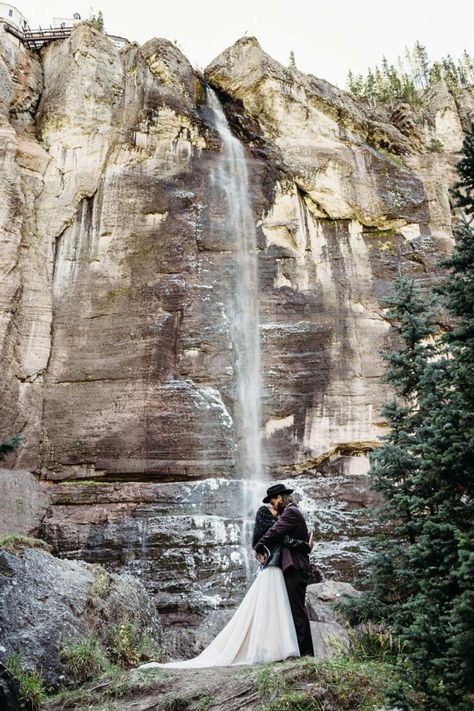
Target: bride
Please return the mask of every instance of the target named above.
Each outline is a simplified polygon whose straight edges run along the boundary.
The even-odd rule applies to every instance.
[[[161,668],[173,668],[177,669],[240,665],[251,665],[257,663],[265,663],[300,656],[298,642],[282,570],[279,566],[281,550],[281,545],[277,545],[268,554],[254,581],[231,619],[204,651],[192,659],[161,664],[154,662],[141,665],[138,669]],[[273,507],[262,506],[257,510],[252,545],[254,546],[273,524],[277,513]],[[309,552],[311,546],[304,541],[286,537],[284,544],[294,549]]]

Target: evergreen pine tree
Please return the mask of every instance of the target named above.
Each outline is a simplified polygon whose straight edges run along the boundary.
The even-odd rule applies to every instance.
[[[387,364],[384,380],[392,386],[395,396],[381,409],[389,427],[388,433],[382,437],[382,447],[370,453],[371,469],[369,474],[371,485],[382,497],[382,503],[376,513],[383,532],[374,542],[374,554],[368,564],[368,574],[363,583],[368,584],[371,591],[343,606],[353,623],[367,619],[384,620],[396,625],[404,606],[418,590],[416,574],[409,566],[409,550],[418,540],[423,513],[423,503],[419,497],[417,477],[420,471],[419,444],[417,431],[426,414],[420,406],[420,382],[427,363],[434,353],[432,337],[436,330],[430,315],[431,308],[422,296],[420,288],[413,279],[401,276],[394,281],[394,292],[386,298],[385,305],[389,307],[387,317],[393,324],[398,344],[393,350],[383,351],[381,355]]]
[[[294,51],[292,50],[290,51],[288,67],[291,69],[297,69]]]
[[[464,50],[463,54],[459,62],[466,80],[466,86],[470,86],[474,84],[474,62],[472,57]]]
[[[364,90],[365,96],[373,102],[375,101],[375,79],[372,71],[370,67],[368,68],[367,78],[365,82]]]
[[[353,75],[351,71],[349,71],[347,85],[350,92],[355,96],[359,98],[365,98],[364,81],[362,75]]]
[[[427,686],[433,709],[472,709],[474,701],[474,400],[474,128],[471,124],[464,140],[461,160],[457,166],[459,180],[453,192],[456,205],[462,212],[455,233],[455,246],[451,256],[442,263],[450,272],[439,290],[445,297],[447,306],[455,320],[454,328],[442,339],[447,352],[445,358],[431,366],[427,374],[432,381],[434,373],[438,381],[436,402],[427,382],[427,402],[431,393],[432,406],[421,433],[423,440],[423,466],[426,476],[431,478],[434,491],[429,503],[433,513],[424,537],[424,545],[437,565],[430,578],[426,572],[423,588],[426,596],[436,601],[438,617],[435,633],[431,629],[431,645],[436,648],[431,657]],[[420,599],[418,610],[424,604]]]
[[[449,88],[454,89],[459,88],[459,78],[457,73],[456,66],[450,54],[441,61],[443,73],[443,78],[446,82]]]
[[[347,77],[346,85],[348,90],[352,93],[354,93],[354,76],[351,70],[349,70]]]
[[[439,82],[443,77],[443,72],[442,65],[438,62],[434,62],[431,67],[430,71],[429,80],[429,85],[431,86]]]
[[[379,68],[376,66],[374,76],[374,88],[375,98],[377,102],[382,102],[386,100],[386,95],[384,83],[382,74]]]
[[[391,100],[399,99],[403,97],[402,90],[402,82],[394,66],[391,64],[388,70],[389,92]]]
[[[453,253],[442,265],[449,270],[446,280],[435,292],[442,297],[455,322],[453,329],[430,345],[432,332],[426,312],[400,279],[392,306],[403,346],[385,357],[388,362],[387,379],[393,385],[397,398],[386,406],[384,412],[391,428],[381,448],[372,455],[371,478],[384,500],[385,521],[393,521],[389,538],[381,542],[371,567],[372,591],[353,607],[353,616],[364,614],[389,620],[402,645],[407,679],[424,698],[421,708],[433,711],[471,711],[474,699],[474,299],[474,130],[471,126],[465,138],[462,159],[458,165],[459,181],[454,190],[455,205],[463,212],[455,232],[456,242]],[[405,709],[401,683],[390,698]]]
[[[417,40],[413,51],[418,81],[423,88],[427,88],[429,81],[429,77],[430,71],[428,55],[425,47]]]

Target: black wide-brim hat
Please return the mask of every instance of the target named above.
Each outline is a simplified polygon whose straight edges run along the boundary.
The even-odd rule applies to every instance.
[[[279,495],[288,494],[288,495],[292,494],[294,490],[288,489],[285,485],[281,484],[277,484],[270,486],[267,490],[267,496],[263,499],[263,503],[269,503],[272,498],[276,498]]]

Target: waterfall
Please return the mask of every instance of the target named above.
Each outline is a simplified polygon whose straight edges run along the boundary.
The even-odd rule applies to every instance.
[[[228,308],[236,374],[237,397],[235,418],[238,436],[239,458],[239,476],[242,480],[242,503],[244,520],[244,545],[249,546],[249,532],[260,498],[263,474],[260,433],[261,415],[261,388],[258,297],[257,243],[255,221],[250,202],[247,163],[243,147],[239,140],[232,134],[221,104],[212,89],[207,88],[208,105],[211,110],[214,125],[222,141],[222,155],[211,176],[214,187],[224,197],[225,213],[223,227],[227,244],[235,257],[235,280],[232,285]]]

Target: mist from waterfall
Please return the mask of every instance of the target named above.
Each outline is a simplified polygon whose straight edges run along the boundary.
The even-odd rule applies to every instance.
[[[224,192],[226,207],[224,227],[229,248],[235,255],[235,280],[232,284],[229,307],[230,326],[236,371],[237,403],[236,421],[238,438],[240,476],[242,480],[243,514],[248,521],[244,544],[248,545],[249,529],[259,503],[263,476],[260,430],[261,422],[261,391],[258,292],[257,243],[255,221],[250,202],[248,171],[246,158],[242,144],[232,133],[221,105],[214,91],[207,88],[208,105],[212,112],[213,122],[222,142],[222,157],[210,176],[215,188]]]

